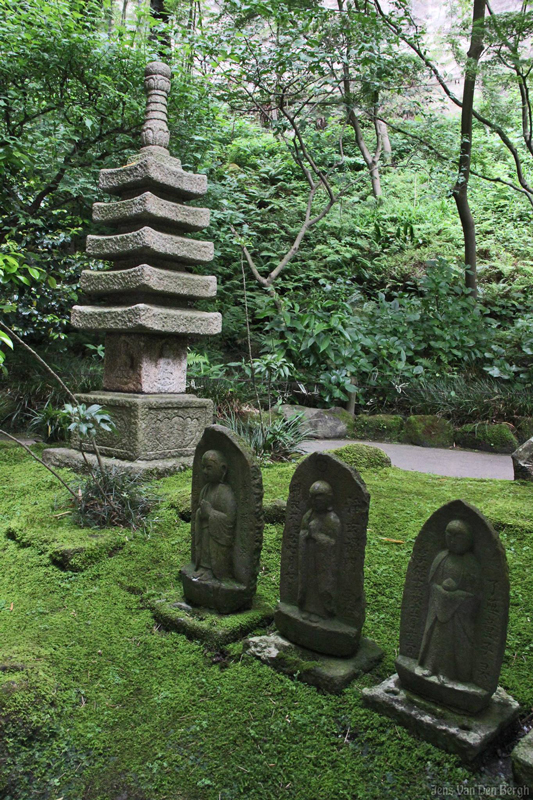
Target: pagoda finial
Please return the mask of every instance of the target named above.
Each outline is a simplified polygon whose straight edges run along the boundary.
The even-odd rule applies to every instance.
[[[141,139],[143,148],[156,146],[167,149],[169,142],[169,131],[167,123],[167,104],[170,87],[170,81],[171,71],[169,66],[159,61],[147,63],[145,70],[145,78],[144,83],[147,94],[147,101],[145,121],[142,128]]]

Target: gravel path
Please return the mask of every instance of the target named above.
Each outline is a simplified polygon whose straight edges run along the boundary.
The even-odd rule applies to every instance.
[[[379,448],[389,455],[393,465],[402,469],[453,477],[487,478],[513,480],[513,471],[511,456],[504,454],[496,454],[456,449],[427,448],[404,444],[381,443],[365,441],[361,444],[366,444]],[[339,448],[355,442],[353,440],[307,440],[302,447],[308,453]]]

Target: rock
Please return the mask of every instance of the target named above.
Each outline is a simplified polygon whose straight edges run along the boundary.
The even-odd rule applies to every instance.
[[[515,480],[520,480],[533,481],[533,437],[519,447],[512,453],[512,460]]]
[[[208,227],[210,223],[210,213],[209,209],[187,206],[163,199],[147,190],[139,196],[117,202],[105,203],[94,203],[92,211],[93,221],[107,224],[124,222],[161,223],[168,227],[174,227],[179,230],[198,231]]]
[[[466,716],[451,709],[445,709],[404,690],[397,674],[393,676],[375,687],[362,689],[363,703],[379,713],[390,717],[426,742],[456,755],[468,762],[473,760],[481,753],[515,720],[519,713],[519,704],[499,686],[486,708],[476,716]]]
[[[275,614],[275,623],[283,637],[303,648],[337,657],[352,657],[357,651],[365,616],[365,602],[363,576],[369,497],[364,482],[356,471],[332,455],[314,452],[300,463],[291,479],[281,554],[280,601]]]
[[[527,735],[520,740],[511,753],[511,757],[514,779],[519,785],[528,787],[533,792],[533,731],[530,731]]]
[[[265,522],[271,524],[282,524],[285,522],[285,518],[287,505],[286,501],[278,499],[264,506],[264,510]]]
[[[452,425],[449,421],[434,415],[413,415],[408,418],[405,423],[405,437],[408,442],[414,445],[425,447],[434,447],[445,448],[452,447],[454,443],[454,430]]]
[[[114,270],[100,271],[84,270],[81,274],[80,286],[86,294],[97,295],[132,294],[137,297],[143,293],[154,297],[171,295],[175,297],[202,298],[210,298],[216,296],[217,282],[215,276],[201,276],[184,272],[161,269],[146,264],[142,264],[125,270]]]
[[[401,416],[384,414],[376,415],[366,415],[363,414],[354,416],[354,438],[386,442],[396,442],[401,441],[404,428],[404,422]]]
[[[206,428],[196,448],[193,465],[191,508],[191,562],[181,569],[184,596],[191,604],[214,609],[220,613],[227,614],[251,607],[256,588],[262,542],[264,521],[262,503],[263,492],[261,471],[253,455],[243,440],[230,430],[218,425],[212,425]]]
[[[205,312],[187,308],[174,308],[141,303],[131,306],[74,306],[71,315],[71,323],[76,328],[94,331],[100,330],[114,332],[143,332],[157,334],[170,334],[186,336],[207,336],[220,333],[222,326],[222,318],[218,312]]]
[[[382,450],[378,448],[358,443],[353,443],[329,452],[333,454],[342,461],[358,471],[366,469],[381,469],[391,467],[392,463],[390,457]]]
[[[124,392],[100,392],[77,395],[79,402],[88,405],[96,403],[104,407],[110,414],[115,424],[115,431],[100,431],[98,445],[102,456],[116,459],[147,462],[154,460],[167,462],[163,466],[168,472],[168,462],[175,458],[176,468],[190,463],[197,443],[206,425],[211,425],[213,417],[213,401],[198,398],[190,394],[139,394]],[[89,452],[94,452],[90,442],[85,442],[84,449]],[[74,436],[71,440],[75,446],[78,442]],[[44,451],[53,455],[57,450]],[[132,471],[138,471],[138,463]]]
[[[213,258],[214,246],[211,242],[193,240],[171,234],[163,233],[145,225],[139,230],[126,233],[107,236],[91,235],[87,237],[87,253],[91,256],[105,260],[116,260],[136,256],[158,256],[185,264],[209,263]]]
[[[475,449],[491,452],[506,453],[513,453],[516,449],[518,445],[518,441],[512,432],[511,427],[503,423],[495,424],[481,423],[464,425],[457,430],[455,436],[456,445],[466,448]]]
[[[533,437],[533,417],[528,417],[525,416],[517,418],[516,433],[517,438],[520,445],[525,443],[528,440]]]
[[[337,658],[308,650],[297,646],[277,634],[267,636],[253,637],[244,642],[243,652],[253,656],[279,672],[289,675],[329,693],[339,694],[357,677],[373,669],[383,657],[383,651],[371,640],[362,638],[356,654],[350,658]]]
[[[326,439],[344,439],[347,435],[347,428],[346,423],[341,420],[336,412],[328,410],[289,405],[285,404],[280,406],[280,411],[285,418],[288,419],[296,414],[303,413],[303,424],[309,431],[309,438]]]

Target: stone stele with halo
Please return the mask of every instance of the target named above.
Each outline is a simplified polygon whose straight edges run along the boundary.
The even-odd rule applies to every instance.
[[[192,338],[218,334],[221,329],[221,314],[194,309],[192,300],[216,297],[216,277],[193,274],[191,267],[211,262],[214,251],[212,242],[188,238],[185,234],[199,231],[209,225],[210,210],[183,204],[203,196],[207,188],[206,176],[183,171],[180,160],[168,152],[167,102],[171,72],[166,63],[150,62],[145,69],[146,117],[142,130],[140,151],[122,168],[100,170],[99,188],[116,197],[114,202],[93,204],[93,220],[117,231],[110,235],[92,235],[87,237],[87,252],[99,260],[111,262],[111,269],[83,271],[80,285],[89,302],[72,307],[71,323],[77,330],[106,331],[103,391],[76,395],[79,403],[102,405],[112,416],[115,432],[99,432],[96,441],[103,458],[124,470],[165,474],[192,463],[195,447],[206,425],[212,424],[213,402],[186,393],[187,344]],[[74,449],[62,448],[46,451],[47,462],[66,466],[81,465],[81,455]],[[83,445],[90,453],[91,444]]]

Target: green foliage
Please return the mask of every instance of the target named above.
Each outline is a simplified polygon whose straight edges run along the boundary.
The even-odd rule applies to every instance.
[[[354,436],[357,438],[388,442],[396,442],[401,441],[404,429],[404,422],[401,416],[382,414],[374,415],[368,415],[362,414],[354,416]]]
[[[406,411],[410,410],[418,414],[438,414],[452,420],[455,425],[466,424],[472,420],[511,421],[517,416],[533,417],[533,396],[529,388],[515,387],[510,383],[468,376],[451,377],[440,376],[420,379],[406,387],[402,396],[398,398],[397,407]]]
[[[378,448],[367,445],[353,443],[335,450],[329,451],[346,463],[359,471],[368,470],[377,470],[386,468],[391,466],[391,461],[388,455]]]
[[[102,408],[99,404],[93,404],[87,407],[84,403],[73,404],[67,403],[64,407],[64,413],[72,420],[68,426],[68,431],[74,434],[82,440],[87,439],[93,439],[96,435],[99,429],[108,432],[114,431],[115,427],[111,418]]]
[[[67,436],[67,432],[71,418],[66,408],[57,408],[47,401],[45,405],[40,409],[33,412],[33,416],[28,429],[33,433],[41,437],[45,442],[50,443],[66,440]]]
[[[103,470],[99,470],[85,479],[81,485],[77,482],[73,485],[79,498],[72,518],[83,527],[100,528],[118,527],[123,528],[130,528],[135,531],[147,532],[147,527],[153,523],[147,519],[157,502],[157,497],[142,484],[142,476],[131,475],[112,467]]]
[[[248,444],[255,455],[260,459],[274,462],[291,460],[294,455],[302,452],[301,446],[304,440],[308,438],[309,432],[304,423],[304,415],[301,411],[286,419],[278,414],[274,416],[265,414],[260,418],[254,414],[243,418],[231,413],[222,418],[221,422],[242,437]]]
[[[452,424],[447,420],[434,415],[412,415],[405,421],[405,439],[412,444],[427,447],[439,447],[443,448],[452,447],[454,442],[454,432]]]
[[[455,436],[456,444],[462,447],[490,451],[488,452],[511,453],[518,447],[518,442],[510,427],[503,423],[497,424],[478,423],[474,424],[467,424],[458,429]]]

